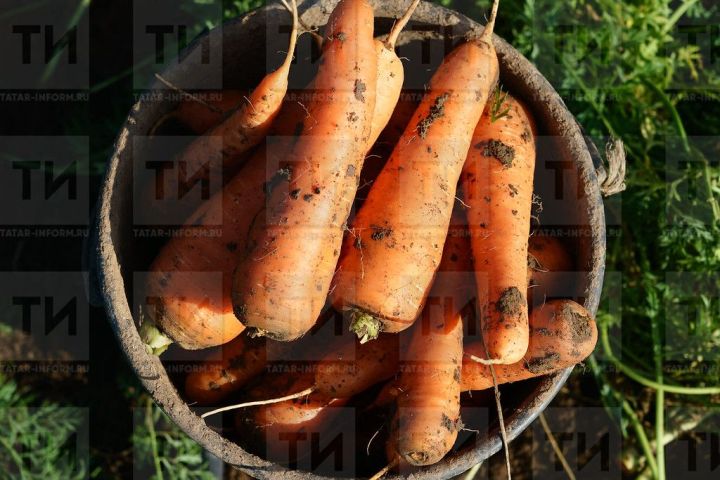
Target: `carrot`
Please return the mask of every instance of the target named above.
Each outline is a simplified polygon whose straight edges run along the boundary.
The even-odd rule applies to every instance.
[[[354,339],[328,355],[319,362],[315,378],[315,391],[327,396],[342,397],[350,397],[362,392],[375,384],[392,377],[396,373],[398,368],[399,340],[398,335],[380,335],[377,341],[362,346]]]
[[[293,23],[288,51],[284,60],[279,68],[265,76],[258,85],[250,94],[245,103],[224,121],[196,140],[183,152],[180,159],[191,165],[200,165],[206,162],[208,158],[220,158],[225,167],[234,158],[256,145],[266,137],[273,120],[279,112],[288,87],[288,78],[298,35],[298,17],[296,1],[291,0]],[[217,142],[214,137],[220,137],[223,142]]]
[[[194,197],[183,194],[182,176],[197,181],[204,180],[212,186],[225,184],[224,178],[231,178],[247,153],[266,137],[274,120],[280,111],[288,86],[288,79],[298,33],[298,20],[296,0],[291,0],[292,6],[293,26],[290,36],[290,44],[284,60],[279,68],[266,75],[240,106],[222,122],[195,139],[177,155],[176,161],[178,168],[177,175],[157,176],[145,185],[143,194],[145,199],[166,200],[171,198],[172,202],[162,202],[155,205],[157,218],[168,218],[170,223],[175,223],[172,219],[185,216],[200,206]],[[170,192],[170,197],[164,192]]]
[[[241,90],[224,90],[220,91],[212,91],[206,92],[201,98],[205,99],[205,104],[191,99],[183,100],[171,115],[179,121],[193,132],[200,135],[218,125],[234,111],[247,102],[248,92]]]
[[[330,398],[349,398],[362,392],[374,385],[391,377],[397,373],[398,364],[399,339],[397,335],[382,335],[377,341],[370,344],[358,344],[357,339],[353,337],[350,342],[344,342],[315,365],[315,382],[305,388],[281,397],[263,399],[226,406],[203,413],[204,417],[231,410],[240,409],[258,405],[268,405],[287,401],[292,399],[303,398],[311,394],[317,394]]]
[[[472,231],[472,250],[474,259],[481,330],[492,362],[510,364],[519,361],[527,350],[529,335],[526,293],[527,278],[527,252],[532,198],[535,151],[532,120],[524,106],[509,94],[488,106],[473,135],[473,144],[463,170],[462,181],[465,203],[469,205],[468,218]]]
[[[572,366],[580,362],[592,353],[597,339],[596,323],[584,308],[570,300],[553,300],[533,311],[530,316],[531,335],[529,349],[523,360],[511,365],[494,365],[498,385],[525,380],[542,375],[546,375]],[[493,387],[493,381],[489,366],[473,360],[473,356],[485,359],[483,342],[479,341],[466,345],[461,372],[461,391],[485,390]],[[391,381],[386,384],[378,394],[373,402],[372,407],[382,408],[393,402],[401,394],[396,383]]]
[[[564,278],[563,273],[572,272],[574,268],[572,260],[564,244],[559,238],[539,233],[530,237],[528,245],[528,259],[527,263],[528,285],[527,295],[530,308],[541,305],[549,298],[569,297],[568,292],[571,291],[571,286],[568,278]]]
[[[531,335],[528,350],[521,361],[507,365],[494,365],[498,383],[514,382],[552,373],[579,363],[592,353],[597,340],[597,330],[595,322],[588,311],[578,304],[570,300],[552,300],[532,311],[530,318]],[[476,362],[471,357],[487,358],[484,354],[484,347],[480,341],[466,346],[465,350],[468,355],[463,359],[462,378],[462,390],[482,390],[493,387],[492,376],[488,365]]]
[[[449,54],[433,76],[428,90],[385,166],[371,188],[367,198],[349,228],[351,234],[346,237],[331,300],[335,307],[348,312],[352,320],[352,329],[365,341],[376,337],[380,331],[397,332],[409,327],[421,311],[440,261],[453,206],[457,182],[469,147],[473,129],[480,117],[493,85],[497,82],[499,66],[491,38],[497,7],[496,0],[490,20],[482,35],[475,41],[463,43]]]
[[[368,149],[375,143],[390,121],[401,94],[404,81],[404,69],[401,61],[394,50],[400,34],[409,21],[421,0],[412,0],[405,13],[395,24],[385,40],[375,39],[375,46],[377,61],[377,89],[370,136],[367,145]]]
[[[267,202],[267,220],[254,228],[249,252],[240,259],[234,275],[233,302],[236,316],[258,334],[285,341],[296,339],[309,330],[324,304],[340,250],[344,223],[349,214],[371,129],[377,79],[377,61],[374,48],[372,7],[364,0],[342,0],[333,11],[327,26],[322,62],[315,79],[314,87],[318,93],[308,105],[309,116],[302,134],[284,165],[289,173],[288,189],[274,189]]]
[[[463,351],[462,338],[463,334],[462,299],[458,302],[458,292],[462,292],[467,284],[464,274],[471,270],[468,238],[463,235],[454,235],[454,229],[447,238],[437,280],[433,287],[419,323],[414,326],[409,348],[400,362],[400,376],[397,382],[397,409],[391,423],[391,430],[386,449],[390,464],[422,466],[436,463],[451,449],[456,439],[460,422],[460,388]]]
[[[276,171],[267,165],[279,165],[278,158],[286,154],[294,141],[293,132],[305,116],[305,111],[298,103],[285,103],[282,113],[274,124],[267,142],[254,153],[239,173],[225,187],[200,206],[188,219],[184,228],[190,234],[174,237],[163,247],[151,266],[145,287],[146,295],[155,305],[148,313],[149,317],[141,326],[141,336],[154,352],[159,355],[173,340],[185,349],[199,349],[220,345],[233,339],[243,331],[244,327],[233,312],[231,296],[232,274],[237,254],[246,248],[248,233],[253,223],[261,221],[267,190],[286,180],[286,171]],[[210,284],[205,277],[198,276],[198,272],[209,272],[218,274],[218,281]]]
[[[237,390],[243,386],[250,380],[261,373],[265,367],[267,358],[267,345],[264,339],[253,339],[246,336],[240,336],[221,347],[221,361],[210,360],[203,363],[198,370],[193,371],[186,377],[185,386],[185,393],[189,400],[200,405],[208,405],[216,403],[224,398],[230,393]]]
[[[249,416],[243,413],[236,415],[236,425],[239,430],[245,431],[249,419],[255,427],[255,434],[261,438],[258,443],[265,446],[264,455],[269,459],[296,461],[308,455],[311,449],[311,437],[323,437],[338,429],[338,416],[350,399],[328,397],[317,392],[304,397],[273,404],[256,407]],[[303,388],[312,383],[312,375],[303,374],[281,392],[288,391],[292,392]],[[254,396],[263,396],[275,391],[262,388]]]

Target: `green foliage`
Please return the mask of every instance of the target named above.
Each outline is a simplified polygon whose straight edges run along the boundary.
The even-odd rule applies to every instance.
[[[249,11],[263,6],[266,2],[265,0],[225,0],[223,3],[223,15],[225,20],[235,18]]]
[[[33,407],[34,399],[26,393],[20,390],[13,381],[0,377],[0,479],[7,479],[78,480],[87,478],[85,452],[82,443],[87,442],[87,438],[78,442],[78,432],[83,428],[84,416],[79,408],[65,407],[50,403],[44,403]]]
[[[720,385],[720,274],[720,140],[720,116],[718,59],[705,55],[711,48],[702,49],[687,40],[685,30],[717,23],[720,16],[720,5],[699,1],[639,0],[631,3],[606,0],[574,0],[566,2],[527,0],[512,23],[516,26],[509,40],[538,66],[539,70],[552,82],[586,131],[600,142],[607,134],[622,137],[628,152],[628,187],[620,203],[609,203],[608,218],[615,223],[608,240],[608,271],[621,273],[622,311],[602,310],[597,317],[602,331],[611,331],[608,341],[617,356],[615,366],[636,372],[653,384],[659,408],[651,409],[644,391],[621,376],[607,376],[594,368],[604,399],[622,399],[624,412],[655,423],[654,436],[664,435],[663,403],[707,405],[709,396],[694,395],[694,388]],[[649,467],[657,478],[664,478],[662,451],[655,448],[658,462],[648,458],[635,464],[639,472]],[[650,451],[638,422],[633,429],[622,428],[624,433]],[[663,393],[668,384],[689,395],[674,394],[669,401]],[[715,35],[713,48],[720,46],[720,38]]]
[[[143,478],[149,478],[155,480],[212,480],[216,477],[209,471],[207,462],[202,455],[202,448],[179,429],[146,394],[141,399],[141,407],[136,408],[135,415],[135,427],[132,438],[134,449],[134,467],[137,474],[142,473]]]

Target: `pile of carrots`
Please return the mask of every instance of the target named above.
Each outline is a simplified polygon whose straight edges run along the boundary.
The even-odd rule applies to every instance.
[[[305,91],[312,100],[303,104],[289,100],[288,82],[299,23],[296,4],[284,2],[294,19],[287,59],[249,94],[231,90],[210,107],[188,99],[173,114],[199,135],[179,156],[193,166],[215,157],[222,169],[206,173],[226,180],[221,191],[188,214],[185,229],[217,229],[217,219],[222,217],[222,236],[184,235],[170,239],[153,262],[145,293],[158,300],[139,329],[150,350],[160,354],[172,341],[186,349],[222,348],[185,378],[185,395],[192,405],[221,407],[202,415],[234,410],[239,430],[251,425],[264,434],[270,458],[280,433],[329,428],[343,405],[387,413],[387,469],[413,468],[437,463],[451,450],[463,425],[460,417],[462,392],[482,390],[559,371],[583,361],[593,350],[597,335],[594,319],[581,305],[564,298],[568,290],[555,273],[574,269],[569,249],[556,237],[531,234],[536,125],[524,103],[499,88],[499,62],[491,38],[499,3],[495,0],[486,29],[456,46],[434,73],[419,104],[400,101],[404,80],[403,64],[394,49],[397,40],[419,3],[413,0],[387,37],[374,38],[374,11],[366,0],[339,0],[322,34],[322,57],[316,75]],[[377,142],[393,146],[383,165],[365,165],[366,158]],[[197,272],[221,272],[222,291],[198,281]],[[316,334],[344,321],[346,325],[329,340]],[[360,182],[371,185],[359,195]],[[308,359],[307,351],[323,353]]]

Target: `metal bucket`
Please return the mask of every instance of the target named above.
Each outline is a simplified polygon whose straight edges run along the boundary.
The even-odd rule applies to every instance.
[[[183,400],[159,358],[147,353],[138,333],[131,306],[132,272],[148,268],[146,257],[133,233],[132,178],[133,152],[132,141],[135,136],[145,136],[161,117],[177,105],[173,100],[142,99],[133,107],[117,139],[100,195],[95,228],[88,249],[89,268],[94,279],[97,298],[103,303],[123,350],[145,387],[157,403],[177,425],[212,454],[258,478],[328,478],[274,464],[254,455],[210,428]],[[597,310],[603,279],[605,256],[605,220],[598,172],[604,173],[596,149],[587,141],[576,121],[553,88],[531,63],[497,35],[495,42],[501,65],[501,83],[513,94],[524,100],[534,114],[543,143],[549,146],[548,153],[539,153],[535,188],[544,196],[557,196],[554,170],[549,168],[545,161],[565,162],[563,197],[546,205],[544,215],[554,225],[571,234],[571,245],[580,271],[573,296],[594,314]],[[275,41],[269,33],[287,31],[288,15],[280,6],[274,5],[251,12],[222,26],[222,32],[211,32],[210,47],[215,48],[222,44],[223,83],[251,87],[266,73],[266,52],[283,50],[285,38]],[[399,55],[406,58],[407,78],[421,88],[434,66],[470,30],[482,27],[462,15],[430,3],[422,3],[413,16],[413,21],[399,41]],[[517,437],[551,401],[571,373],[570,369],[525,383],[503,395],[505,423],[509,440]],[[436,464],[414,472],[411,477],[419,479],[450,478],[487,459],[501,449],[501,439],[495,422],[491,422],[489,429]],[[299,2],[301,17],[306,25],[323,26],[336,0],[309,1]],[[406,3],[375,0],[376,34],[385,33],[402,13]],[[203,80],[195,70],[182,64],[163,73],[164,78],[183,85],[183,79]],[[203,46],[197,40],[185,50],[188,56]],[[300,86],[307,79],[297,78],[293,82]],[[309,48],[310,38],[304,35],[305,48]],[[164,88],[158,83],[152,89]]]

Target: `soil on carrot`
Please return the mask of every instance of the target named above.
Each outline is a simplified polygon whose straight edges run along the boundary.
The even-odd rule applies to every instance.
[[[423,119],[419,123],[417,127],[418,132],[421,138],[425,139],[431,125],[439,118],[444,117],[444,105],[449,97],[449,93],[445,93],[436,98],[435,103],[431,106],[429,114]]]
[[[360,80],[356,80],[355,83],[354,92],[356,99],[364,103],[365,102],[365,98],[364,94],[367,88],[365,84],[365,83]]]
[[[540,357],[532,357],[527,362],[527,367],[529,371],[535,374],[541,374],[555,370],[557,368],[557,364],[560,360],[560,355],[556,352],[552,352]]]
[[[572,311],[564,313],[569,313],[572,319],[571,326],[571,336],[574,343],[578,343],[586,341],[592,334],[592,330],[589,317],[580,312],[572,310]]]
[[[486,157],[491,157],[497,159],[506,169],[512,167],[515,156],[515,151],[513,147],[509,146],[498,140],[489,140],[478,143],[475,147],[478,149],[482,150],[482,154]]]
[[[382,227],[375,225],[371,225],[371,229],[374,231],[371,235],[371,238],[376,241],[381,240],[386,237],[389,237],[392,233],[392,229],[388,227]]]
[[[503,315],[515,316],[521,313],[522,307],[527,303],[522,293],[517,287],[508,287],[501,295],[496,304],[497,311]]]

